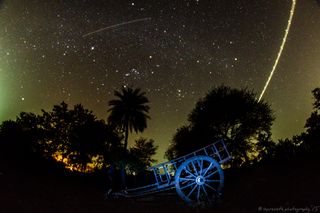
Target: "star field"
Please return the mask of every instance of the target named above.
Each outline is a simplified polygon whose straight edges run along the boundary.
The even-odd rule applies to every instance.
[[[196,103],[210,88],[223,84],[233,87],[241,88],[246,87],[260,94],[275,59],[288,19],[291,1],[287,0],[252,0],[228,1],[224,0],[134,1],[65,0],[49,1],[32,0],[28,1],[16,0],[0,0],[0,120],[13,119],[21,111],[40,113],[41,109],[50,110],[54,104],[64,101],[71,105],[79,103],[92,110],[100,118],[106,119],[109,100],[113,99],[113,91],[123,86],[142,87],[150,101],[151,113],[148,128],[142,135],[154,139],[159,146],[157,158],[161,159],[176,129],[186,122],[188,114]],[[270,104],[276,115],[273,133],[275,138],[289,137],[302,131],[305,120],[311,111],[311,90],[320,85],[320,27],[320,8],[316,1],[298,0],[295,14],[287,42],[274,77],[264,97]],[[145,18],[149,20],[114,27],[83,37],[85,34],[110,26]],[[131,136],[128,140],[132,140],[137,136]]]

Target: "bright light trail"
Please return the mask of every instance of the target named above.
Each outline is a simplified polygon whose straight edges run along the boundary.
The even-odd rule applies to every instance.
[[[82,37],[86,37],[93,34],[103,31],[111,29],[118,28],[119,26],[126,25],[138,22],[151,20],[151,19],[149,16],[148,18],[144,18],[132,20],[130,21],[124,22],[117,24],[102,28],[95,31],[91,32],[88,33],[83,35]]]
[[[287,38],[290,28],[292,20],[295,10],[296,0],[292,0],[292,6],[291,4],[290,14],[284,36],[282,40],[282,43],[278,52],[277,57],[275,61],[271,71],[264,87],[262,91],[258,100],[259,103],[264,94],[269,84],[276,69],[278,64],[279,60],[281,57],[284,47],[286,43]]]

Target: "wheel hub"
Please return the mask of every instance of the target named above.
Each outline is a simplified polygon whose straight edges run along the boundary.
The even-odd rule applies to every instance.
[[[196,179],[196,183],[199,185],[203,185],[205,182],[205,180],[203,176],[198,176]]]

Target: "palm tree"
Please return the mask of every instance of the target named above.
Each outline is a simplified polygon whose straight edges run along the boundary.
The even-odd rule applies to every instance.
[[[143,92],[138,88],[134,89],[130,87],[123,87],[120,92],[115,90],[114,94],[118,99],[110,100],[108,105],[112,107],[107,112],[111,112],[108,118],[108,121],[111,126],[117,127],[124,132],[124,157],[127,153],[128,140],[129,132],[135,131],[136,133],[141,132],[147,127],[147,119],[150,117],[146,114],[149,112],[149,106],[147,105],[149,101],[146,97],[144,92]],[[126,186],[125,175],[125,164],[122,160],[120,163],[121,176],[123,188]]]
[[[111,113],[108,118],[108,122],[112,125],[117,127],[124,132],[124,150],[127,151],[129,132],[143,132],[147,126],[147,119],[151,117],[148,116],[149,109],[148,105],[149,101],[143,92],[138,88],[134,89],[130,87],[123,87],[120,92],[115,90],[114,94],[118,99],[110,100],[108,105],[112,107],[107,111]]]

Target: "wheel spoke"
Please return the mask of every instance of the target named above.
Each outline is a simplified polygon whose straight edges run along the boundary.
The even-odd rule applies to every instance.
[[[190,172],[187,168],[184,168],[185,171],[193,177],[196,178],[196,176]]]
[[[195,181],[195,179],[189,178],[180,178],[180,180],[185,181]]]
[[[198,172],[192,160],[191,163],[194,169],[196,175],[198,176]]]
[[[179,180],[181,181],[181,185],[183,185],[191,181],[195,181],[195,179],[193,178],[180,178]]]
[[[203,171],[203,160],[200,161],[201,163],[198,162],[200,169],[199,174],[201,175]]]
[[[192,175],[189,175],[185,176],[185,178],[194,178],[196,176]]]
[[[202,184],[201,187],[205,194],[208,199],[208,196],[207,191],[206,191],[204,186]]]
[[[206,176],[204,177],[206,178],[210,177],[218,172],[218,170],[214,171],[213,173],[209,174]]]
[[[204,183],[204,185],[205,185],[209,188],[216,192],[218,191],[209,185],[210,184]]]
[[[208,172],[212,165],[212,163],[210,163],[210,164],[206,170],[205,171],[203,175],[204,176],[205,176],[207,172]]]
[[[191,190],[187,196],[188,197],[192,194],[195,189],[196,189],[197,185],[195,185],[192,190]]]
[[[193,182],[185,186],[181,187],[181,190],[191,186],[197,183],[195,182]]]
[[[195,177],[194,177],[190,175],[187,176],[178,178],[181,180],[185,180],[185,181],[181,183],[184,184],[188,182],[190,180],[195,180]]]
[[[185,161],[177,169],[175,176],[175,184],[178,195],[185,201],[192,204],[202,204],[206,205],[214,202],[214,200],[219,196],[222,189],[223,183],[223,172],[219,164],[213,159],[208,156],[194,156],[189,159],[185,159]]]
[[[201,201],[200,200],[200,185],[198,186],[197,197],[197,202]]]

